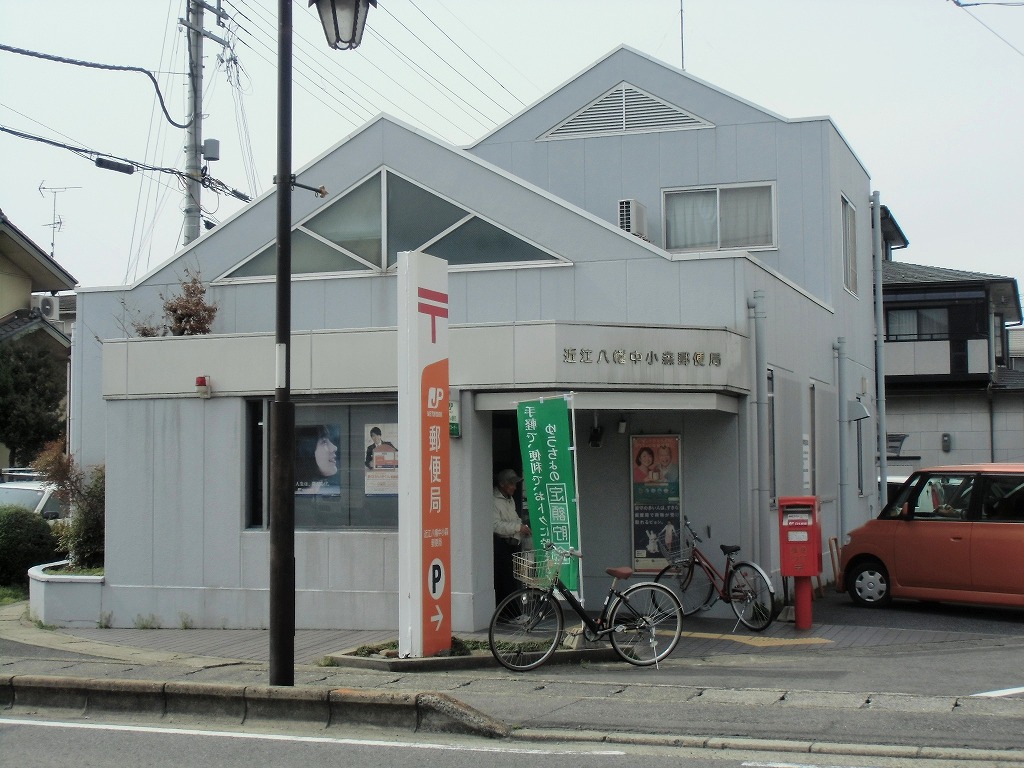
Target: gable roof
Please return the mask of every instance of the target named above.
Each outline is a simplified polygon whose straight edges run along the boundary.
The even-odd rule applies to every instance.
[[[0,322],[0,343],[17,340],[33,333],[41,332],[50,337],[65,349],[69,349],[71,345],[71,339],[64,334],[52,323],[42,317],[38,310],[18,311],[4,320]]]
[[[15,226],[0,209],[0,255],[8,259],[27,274],[31,281],[31,292],[54,292],[74,289],[78,281]]]

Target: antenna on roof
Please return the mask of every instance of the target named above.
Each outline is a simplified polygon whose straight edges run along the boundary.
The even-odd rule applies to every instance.
[[[680,31],[681,53],[681,68],[685,71],[685,51],[684,28],[684,0],[680,0]]]
[[[51,228],[51,248],[50,257],[55,259],[55,233],[63,228],[63,220],[58,215],[56,211],[56,201],[58,193],[73,189],[81,189],[77,186],[57,187],[45,187],[45,180],[39,184],[38,190],[41,196],[45,196],[45,192],[50,192],[53,198],[53,216],[51,222],[45,226]]]

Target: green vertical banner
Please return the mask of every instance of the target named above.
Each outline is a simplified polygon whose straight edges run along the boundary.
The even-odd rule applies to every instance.
[[[523,495],[530,514],[530,525],[536,550],[542,548],[544,541],[550,541],[562,548],[579,548],[579,526],[571,430],[567,401],[564,397],[522,402],[518,406],[518,425],[523,464]],[[579,560],[571,559],[562,567],[561,579],[571,590],[578,591],[580,587]]]

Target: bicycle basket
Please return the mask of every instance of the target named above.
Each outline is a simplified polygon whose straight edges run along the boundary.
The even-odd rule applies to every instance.
[[[557,552],[551,552],[542,549],[513,553],[513,569],[515,577],[526,587],[546,587],[553,583],[558,575],[563,559]]]
[[[683,561],[690,558],[694,543],[690,535],[680,536],[678,531],[669,526],[657,534],[656,539],[659,555],[670,563]]]

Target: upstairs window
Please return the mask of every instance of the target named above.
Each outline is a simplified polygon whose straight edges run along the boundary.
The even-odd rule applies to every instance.
[[[705,188],[670,192],[665,194],[666,246],[667,250],[721,250],[771,247],[775,246],[774,231],[774,198],[772,185],[757,185]]]
[[[855,294],[857,293],[857,260],[856,237],[856,211],[852,203],[844,197],[842,201],[842,238],[844,273],[844,284],[846,288]]]
[[[887,328],[886,341],[913,341],[944,340],[950,337],[948,310],[942,307],[887,310]]]

